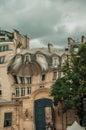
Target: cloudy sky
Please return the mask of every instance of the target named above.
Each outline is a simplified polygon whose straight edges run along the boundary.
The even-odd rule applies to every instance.
[[[86,36],[86,0],[0,0],[0,28],[3,30],[13,31],[13,29],[15,29],[19,30],[21,34],[27,34],[30,39],[31,48],[32,47],[38,47],[42,46],[43,47],[47,45],[48,43],[52,43],[55,46],[61,47],[65,47],[67,44],[67,39],[68,37],[72,37],[77,40],[76,41],[80,40],[81,36],[84,35]]]

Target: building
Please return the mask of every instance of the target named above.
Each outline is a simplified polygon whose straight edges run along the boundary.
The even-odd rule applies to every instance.
[[[75,119],[75,116],[73,110],[70,111],[63,115],[62,113],[62,109],[60,105],[60,103],[56,108],[53,104],[53,97],[51,97],[50,92],[52,85],[56,80],[62,76],[60,69],[60,68],[64,63],[67,58],[67,55],[65,49],[62,49],[54,48],[52,44],[50,43],[49,43],[47,48],[34,48],[30,49],[29,37],[22,35],[16,30],[15,29],[13,33],[10,33],[6,31],[0,30],[0,130],[46,130],[47,126],[48,125],[49,125],[53,128],[57,129],[62,130],[62,128],[66,128],[66,126],[72,124]],[[69,53],[72,49],[74,50],[75,41],[69,37],[68,42],[68,49]],[[76,48],[75,51],[77,50]]]

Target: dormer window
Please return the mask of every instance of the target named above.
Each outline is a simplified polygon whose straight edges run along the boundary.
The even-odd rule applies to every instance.
[[[30,55],[25,55],[25,62],[26,64],[30,62]]]
[[[20,83],[23,84],[25,83],[24,77],[19,77],[20,79]]]
[[[42,70],[47,70],[48,66],[47,62],[44,55],[39,54],[38,56],[37,54],[37,60],[41,66],[42,68]]]
[[[18,84],[18,80],[16,75],[13,75],[14,80],[14,84]]]
[[[54,58],[53,59],[53,65],[54,67],[58,67],[59,63],[58,58],[56,57]]]
[[[29,63],[29,56],[26,56],[25,59],[25,63]]]

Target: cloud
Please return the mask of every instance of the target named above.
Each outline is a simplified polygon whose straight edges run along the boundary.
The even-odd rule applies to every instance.
[[[50,42],[54,44],[55,45],[66,46],[67,44],[67,37],[71,36],[75,38],[76,39],[80,37],[82,36],[80,35],[86,35],[86,29],[85,31],[86,23],[86,16],[85,14],[86,10],[85,6],[86,4],[86,0],[43,0],[0,0],[0,27],[5,30],[13,31],[12,29],[16,28],[17,29],[23,34],[27,34],[30,39],[31,43],[31,45],[34,41],[36,45],[36,47],[43,46],[45,46]]]

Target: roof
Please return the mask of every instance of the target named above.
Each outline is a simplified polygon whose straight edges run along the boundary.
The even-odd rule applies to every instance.
[[[48,70],[49,68],[49,71],[52,67],[52,57],[54,56],[58,56],[59,60],[60,63],[61,56],[64,55],[65,51],[65,49],[61,49],[55,48],[52,49],[52,53],[49,52],[48,48],[34,48],[30,49],[22,49],[20,54],[16,54],[10,61],[10,62],[8,66],[8,73],[11,73],[12,75],[27,76],[37,75],[42,73],[43,70],[43,72]],[[44,58],[42,59],[41,59],[40,63],[37,59],[36,54],[43,54]],[[28,53],[30,55],[30,59],[28,63],[26,63],[26,58],[25,58]]]
[[[45,47],[41,48],[31,48],[30,50],[26,49],[23,49],[21,53],[22,54],[24,54],[29,53],[34,54],[39,51],[40,52],[46,55],[53,55],[51,54],[55,53],[60,56],[65,52],[65,51],[64,47],[63,49],[57,48],[53,48],[52,53],[49,52],[48,48],[43,48]]]
[[[8,100],[4,99],[0,99],[0,103],[5,103],[10,102]]]

